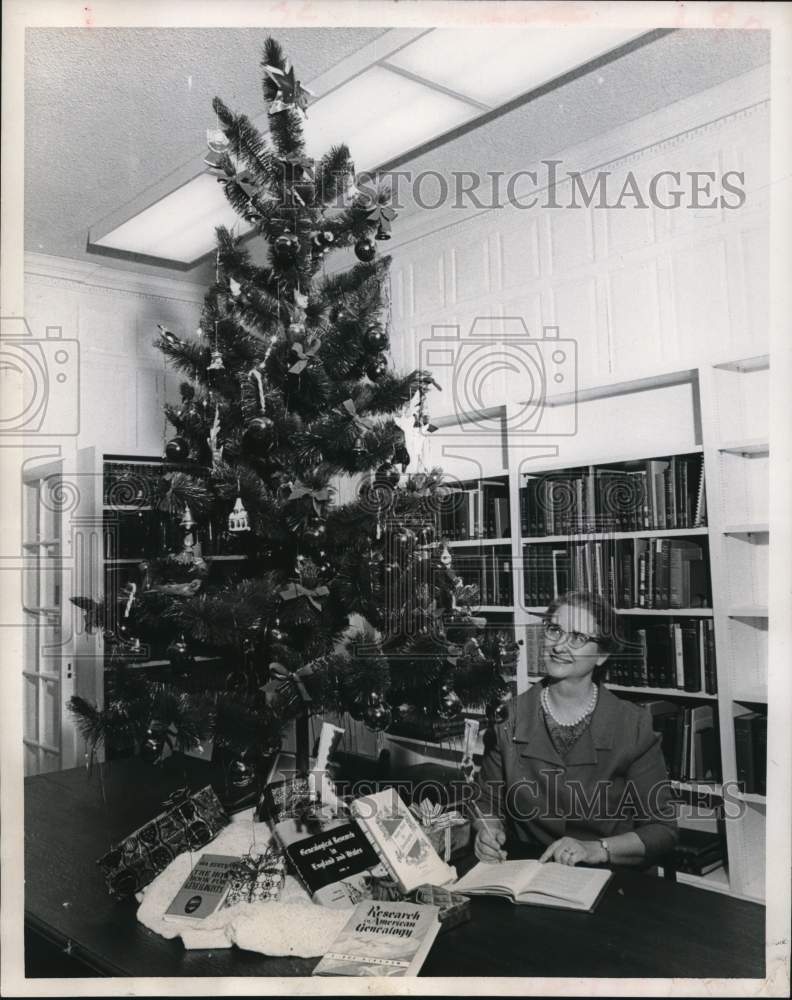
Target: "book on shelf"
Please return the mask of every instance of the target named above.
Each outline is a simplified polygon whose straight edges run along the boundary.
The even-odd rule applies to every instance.
[[[381,861],[403,893],[411,892],[423,883],[445,885],[456,878],[455,868],[442,861],[415,818],[393,787],[371,795],[358,798],[351,803],[351,812]]]
[[[391,902],[364,900],[356,906],[348,921],[313,971],[316,976],[326,975],[379,977],[384,976],[393,977],[416,976],[424,962],[440,929],[439,907],[409,902]]]
[[[437,519],[437,529],[440,536],[455,541],[510,537],[510,520],[507,481],[486,480],[460,484],[448,493]]]
[[[344,908],[354,905],[366,893],[366,881],[371,869],[378,865],[379,861],[369,842],[355,823],[341,820],[322,821],[320,831],[307,833],[306,826],[302,821],[291,818],[275,823],[274,835],[285,856],[289,870],[294,875],[316,903],[333,908]]]
[[[218,910],[223,905],[230,886],[229,874],[232,867],[240,861],[239,857],[206,853],[201,855],[163,915],[164,920],[185,920],[200,922]]]
[[[746,794],[766,794],[766,759],[767,715],[753,710],[735,717],[734,721],[737,780]]]
[[[454,891],[468,895],[492,895],[501,896],[516,904],[546,906],[558,908],[593,911],[614,872],[606,869],[562,865],[554,862],[541,862],[533,860],[520,860],[495,863],[480,862],[454,885]]]
[[[721,776],[719,742],[714,709],[710,706],[684,706],[660,699],[652,699],[641,703],[651,716],[654,731],[660,735],[660,744],[670,778],[680,781],[720,782]]]

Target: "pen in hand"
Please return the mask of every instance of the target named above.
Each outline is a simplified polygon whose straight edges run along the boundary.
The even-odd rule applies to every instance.
[[[505,842],[505,835],[502,830],[493,831],[488,825],[488,821],[476,803],[470,800],[467,804],[476,818],[483,824],[482,829],[486,831],[498,844],[498,853],[497,862],[501,863],[506,860],[506,854],[502,847],[502,843]]]

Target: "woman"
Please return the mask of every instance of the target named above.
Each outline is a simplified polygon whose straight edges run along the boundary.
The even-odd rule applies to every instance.
[[[606,601],[584,592],[570,592],[552,602],[545,616],[543,654],[547,677],[509,703],[509,718],[496,727],[495,742],[485,754],[479,777],[483,818],[478,823],[475,851],[481,861],[505,860],[507,836],[520,851],[541,851],[540,860],[576,864],[648,865],[673,849],[677,836],[667,772],[648,711],[616,696],[598,682],[602,668],[616,644],[615,614]]]

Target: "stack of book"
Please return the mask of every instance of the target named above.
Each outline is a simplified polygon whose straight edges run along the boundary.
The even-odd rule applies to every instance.
[[[674,850],[674,857],[675,865],[678,871],[699,876],[703,876],[714,870],[723,867],[725,854],[723,838],[719,833],[693,829],[679,828],[679,841]]]
[[[750,711],[734,718],[735,734],[735,748],[737,772],[737,779],[744,793],[766,795],[767,726],[767,715],[756,711]]]
[[[562,535],[601,531],[632,531],[693,528],[706,525],[706,496],[703,471],[703,456],[699,453],[622,463],[617,466],[576,468],[542,475],[526,475],[523,479],[520,502],[522,533],[526,536]]]
[[[650,700],[642,703],[652,716],[653,728],[661,737],[661,746],[670,779],[687,782],[721,782],[720,750],[714,709],[712,705],[698,706],[683,706],[662,700]]]

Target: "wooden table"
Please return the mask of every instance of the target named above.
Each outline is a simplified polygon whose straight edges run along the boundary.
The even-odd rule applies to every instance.
[[[90,776],[84,768],[41,775],[26,780],[26,929],[36,943],[46,942],[79,963],[79,973],[112,976],[308,976],[316,963],[315,959],[271,958],[239,950],[185,951],[179,940],[165,940],[137,923],[135,901],[116,902],[107,895],[96,861],[111,844],[157,813],[161,801],[182,783],[198,789],[219,775],[208,764],[179,756],[158,767],[146,766],[137,758],[104,765],[104,800],[97,767]],[[472,921],[439,936],[424,966],[425,976],[604,977],[764,977],[764,908],[757,904],[628,871],[619,871],[593,914],[514,905],[497,898],[473,898]],[[31,967],[28,976],[47,974]]]

